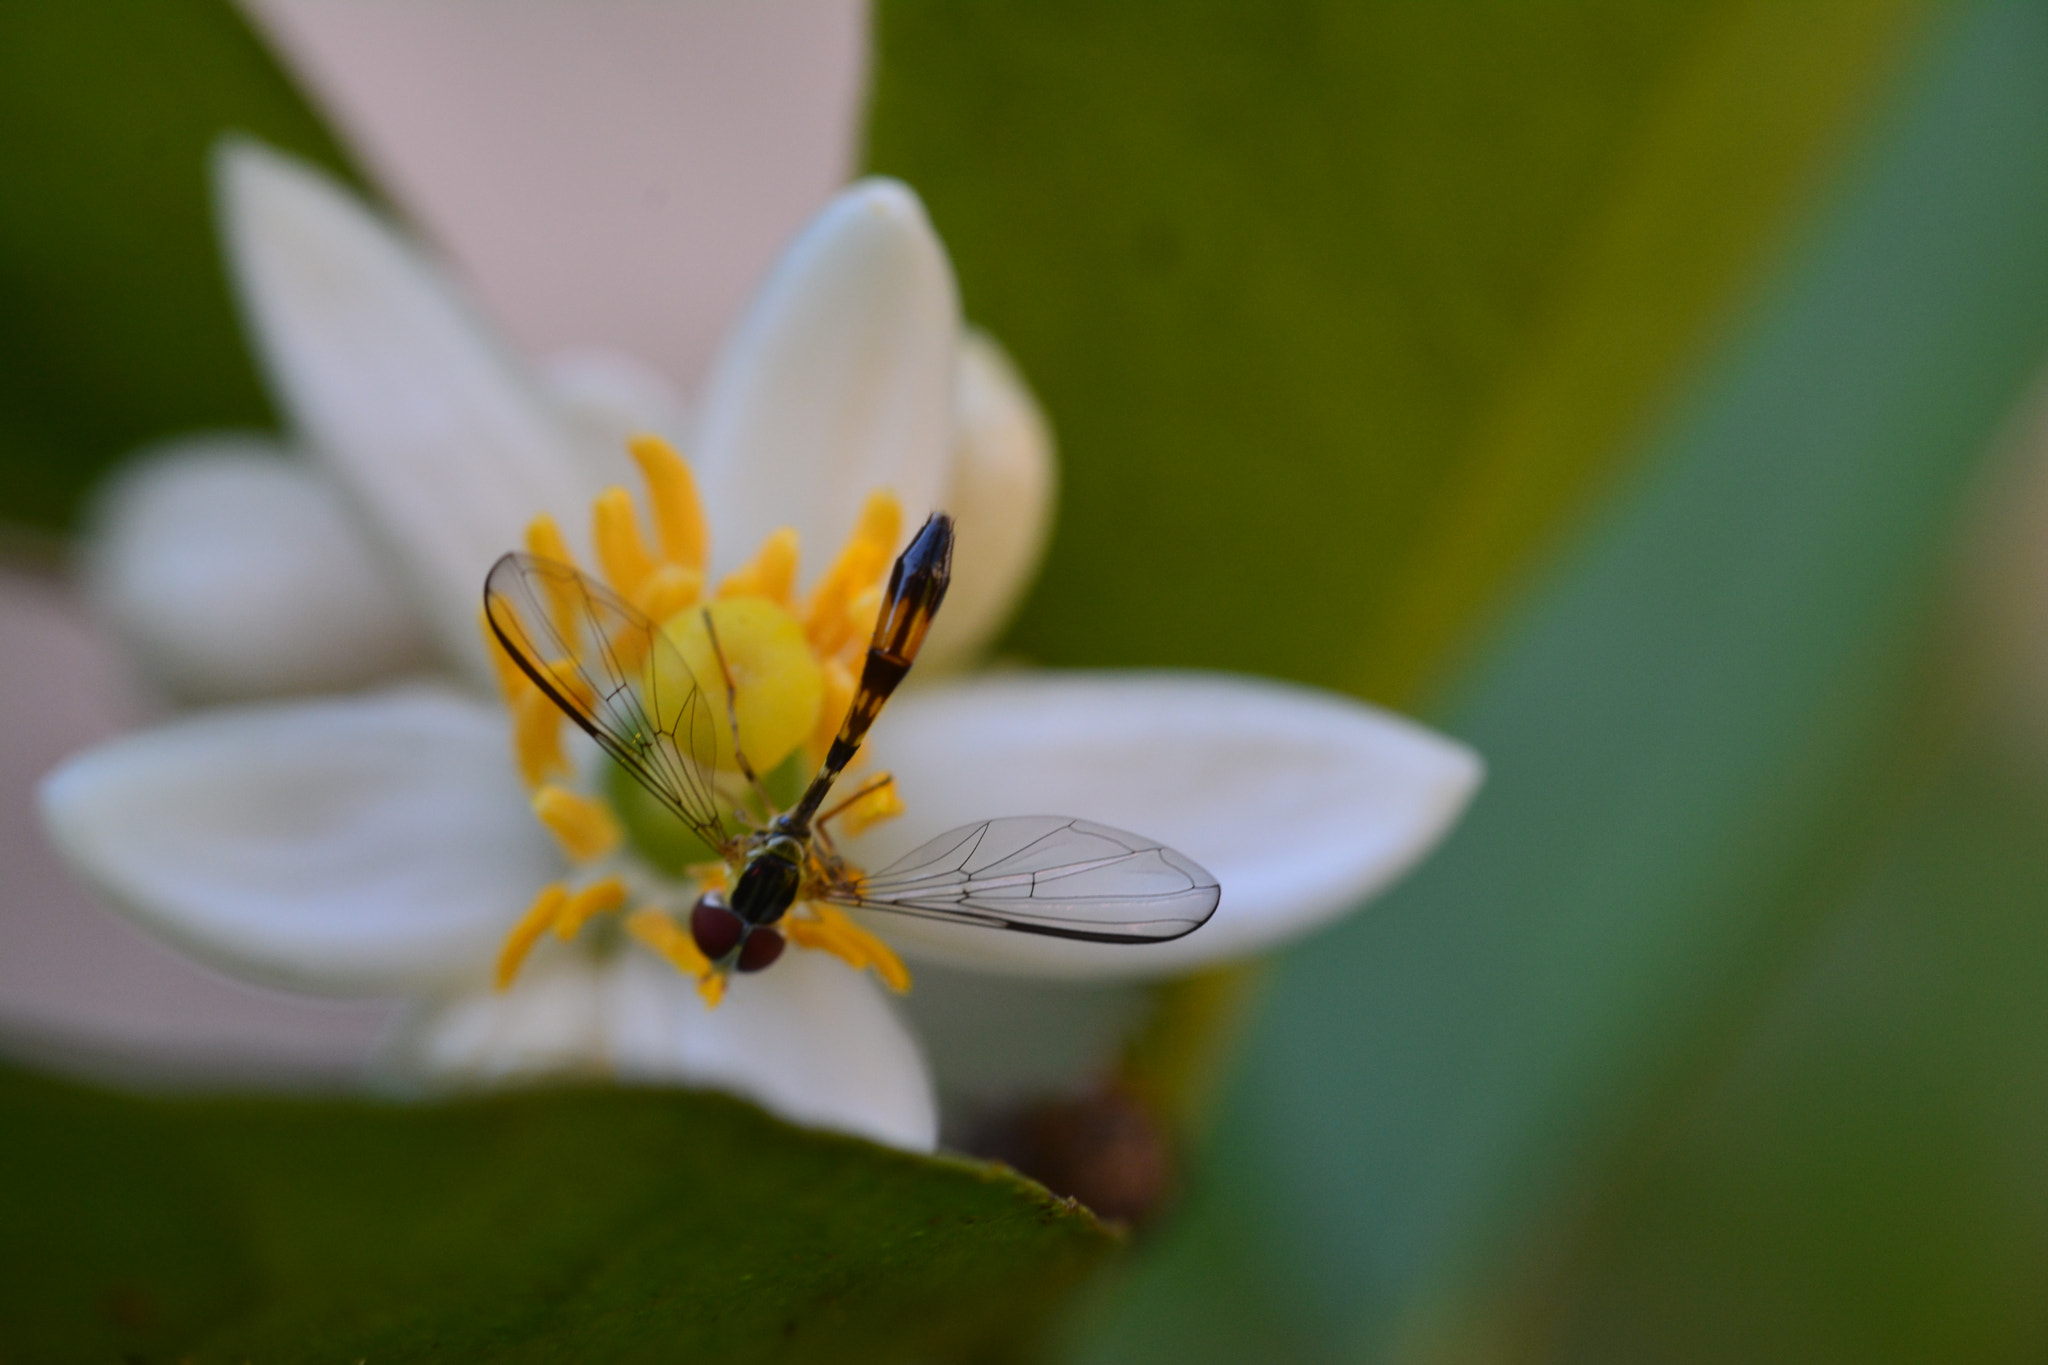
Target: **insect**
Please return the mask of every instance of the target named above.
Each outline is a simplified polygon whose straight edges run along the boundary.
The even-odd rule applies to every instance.
[[[692,907],[689,932],[717,971],[754,972],[773,964],[786,944],[776,925],[804,900],[991,929],[1103,943],[1144,944],[1176,939],[1202,926],[1220,902],[1219,882],[1193,861],[1151,839],[1068,816],[1013,816],[978,821],[938,836],[877,873],[862,873],[838,854],[827,825],[841,806],[825,809],[825,800],[915,659],[950,583],[953,521],[934,513],[894,563],[853,700],[818,770],[794,805],[761,819],[747,812],[723,766],[735,767],[765,813],[774,807],[739,747],[737,694],[714,630],[710,640],[724,677],[699,680],[659,626],[607,588],[565,564],[516,552],[499,558],[487,577],[484,596],[489,626],[521,670],[614,760],[726,863],[730,893],[705,892]]]

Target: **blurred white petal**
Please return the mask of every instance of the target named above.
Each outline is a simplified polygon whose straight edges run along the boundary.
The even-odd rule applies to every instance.
[[[402,1031],[387,1065],[408,1085],[431,1087],[557,1076],[609,1076],[623,1081],[718,1088],[742,1096],[795,1123],[847,1132],[912,1150],[929,1151],[936,1142],[936,1107],[916,1043],[866,976],[813,952],[791,951],[768,972],[735,980],[719,1008],[707,1009],[693,983],[650,955],[628,951],[600,964],[580,950],[548,943],[507,992],[475,992],[424,1006]]]
[[[418,1094],[540,1079],[607,1078],[604,987],[600,967],[587,953],[543,940],[509,990],[497,991],[488,986],[412,1005],[375,1062],[378,1083],[401,1093]]]
[[[262,437],[226,435],[188,439],[141,453],[101,494],[85,542],[84,578],[94,604],[159,683],[186,700],[215,701],[283,693],[346,689],[420,665],[429,657],[423,631],[358,523],[328,481]]]
[[[866,494],[880,487],[894,491],[912,528],[940,504],[951,447],[951,402],[959,308],[950,264],[914,193],[895,181],[870,178],[844,191],[792,244],[724,346],[705,393],[695,455],[715,533],[714,557],[725,569],[753,555],[762,540],[782,525],[796,527],[810,575],[831,561],[851,530]]]
[[[868,918],[896,946],[952,964],[1019,973],[1086,977],[1163,974],[1261,951],[1341,915],[1397,879],[1447,832],[1476,790],[1483,768],[1472,750],[1406,719],[1332,694],[1265,680],[1192,674],[1028,674],[971,682],[901,698],[875,729],[874,766],[895,772],[908,813],[866,836],[855,859],[872,870],[925,839],[984,816],[1036,814],[1076,815],[1160,839],[1208,868],[1222,884],[1221,903],[1210,922],[1181,940],[1153,946],[1098,945],[948,926],[877,913]]]
[[[213,965],[258,982],[314,992],[374,994],[440,989],[489,976],[499,940],[558,867],[555,851],[532,817],[510,759],[503,711],[449,693],[410,690],[354,699],[268,705],[200,715],[76,754],[46,777],[39,792],[46,826],[68,862],[130,916]]]
[[[652,432],[687,450],[691,431],[681,398],[663,377],[630,356],[595,348],[584,348],[548,356],[540,362],[540,380],[564,424],[594,487],[623,486],[638,492],[642,482],[627,449],[628,437]]]
[[[692,985],[646,953],[623,954],[612,967],[615,984],[609,1017],[612,1056],[620,1077],[644,1081],[677,1081],[729,1090],[797,1123],[841,1130],[913,1150],[930,1150],[936,1142],[936,1105],[919,1047],[871,977],[821,953],[791,949],[768,971],[734,979],[718,1009],[706,1011]]]
[[[955,517],[957,534],[951,587],[918,661],[922,675],[968,662],[999,633],[1036,573],[1048,539],[1056,497],[1057,467],[1051,427],[1023,378],[1001,348],[983,333],[969,329],[961,337],[954,384],[955,446],[943,504]]]
[[[406,572],[442,648],[480,680],[489,677],[476,624],[481,580],[495,557],[520,544],[526,524],[540,511],[552,512],[576,545],[594,482],[579,466],[566,427],[526,374],[500,348],[451,283],[405,239],[319,172],[251,142],[226,142],[216,159],[221,211],[233,277],[268,371],[300,435],[335,474]]]

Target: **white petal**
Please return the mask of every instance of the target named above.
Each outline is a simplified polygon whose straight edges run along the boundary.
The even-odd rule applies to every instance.
[[[600,488],[620,484],[640,494],[640,477],[626,448],[629,437],[652,432],[685,449],[689,446],[690,429],[681,399],[663,377],[630,357],[597,348],[582,348],[545,357],[540,364],[540,379],[573,440],[590,479]]]
[[[698,463],[713,524],[715,558],[725,568],[751,557],[764,537],[783,526],[795,526],[811,573],[836,556],[867,493],[882,487],[895,491],[913,528],[940,500],[951,441],[951,401],[959,306],[950,264],[914,193],[897,182],[870,178],[843,192],[792,244],[745,315],[714,366],[700,417]]]
[[[609,1015],[614,1063],[622,1079],[683,1082],[730,1090],[793,1122],[848,1132],[911,1150],[930,1151],[937,1139],[936,1108],[923,1059],[914,1038],[895,1015],[872,978],[822,954],[791,948],[770,970],[734,980],[718,1009],[706,1010],[692,985],[646,953],[627,954],[615,969],[617,983]]]
[[[334,489],[315,472],[266,439],[226,434],[182,440],[141,453],[101,494],[86,541],[84,575],[92,601],[156,680],[186,700],[214,701],[293,692],[343,690],[420,665],[427,658],[424,635],[372,546]]]
[[[1222,884],[1221,903],[1210,922],[1181,940],[1150,946],[1099,945],[925,923],[877,913],[869,921],[895,944],[960,965],[1070,976],[1152,975],[1260,951],[1342,915],[1391,883],[1447,833],[1478,786],[1482,763],[1467,747],[1396,715],[1327,693],[1277,682],[1215,675],[1135,673],[1021,674],[903,696],[876,727],[874,762],[894,772],[909,813],[867,835],[856,859],[870,868],[949,828],[991,815],[1071,814],[1158,838],[1207,867]]]
[[[943,504],[956,518],[957,538],[950,589],[918,661],[923,675],[967,661],[988,644],[1007,621],[1038,568],[1050,532],[1056,495],[1057,468],[1051,428],[1025,381],[999,346],[986,335],[972,329],[962,334],[955,379],[955,448]]]
[[[509,989],[500,992],[487,985],[413,1006],[386,1042],[373,1066],[379,1084],[409,1096],[548,1078],[608,1078],[603,976],[594,960],[579,947],[567,948],[544,938]]]
[[[300,990],[372,994],[430,989],[489,975],[500,939],[558,867],[555,853],[529,812],[512,765],[503,713],[446,693],[411,690],[363,698],[271,705],[204,714],[75,755],[45,778],[40,793],[44,819],[62,855],[120,908],[185,949],[239,976]]]
[[[854,1134],[912,1150],[929,1151],[936,1142],[936,1108],[917,1045],[866,976],[811,952],[792,951],[767,972],[734,981],[719,1008],[706,1008],[692,983],[644,951],[626,951],[599,967],[580,949],[545,942],[510,991],[469,993],[423,1010],[401,1033],[389,1064],[406,1085],[429,1088],[558,1076],[601,1075],[634,1082],[715,1088],[739,1095],[792,1122]]]
[[[248,142],[223,145],[216,168],[232,273],[270,375],[309,447],[325,460],[406,571],[443,648],[480,679],[488,676],[476,622],[482,578],[496,556],[519,545],[525,525],[539,512],[553,512],[575,544],[594,485],[578,466],[569,434],[528,376],[501,351],[450,282],[395,231],[315,170]]]

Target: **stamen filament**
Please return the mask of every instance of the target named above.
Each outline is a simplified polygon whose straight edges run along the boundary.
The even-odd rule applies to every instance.
[[[598,560],[607,580],[615,591],[630,600],[637,600],[643,586],[657,566],[643,539],[631,495],[622,487],[610,487],[601,494],[593,507],[593,541]]]
[[[534,518],[526,529],[527,550],[536,557],[574,568],[575,561],[558,527],[550,515],[543,513]],[[562,639],[574,642],[578,637],[578,613],[575,587],[566,580],[549,578],[546,585],[550,608],[556,628]]]
[[[856,837],[874,825],[903,813],[905,806],[890,774],[882,773],[872,778],[857,792],[820,817],[819,823],[838,818],[837,832],[844,837]]]
[[[771,534],[753,560],[728,576],[719,586],[718,596],[722,598],[740,596],[760,597],[786,608],[791,604],[797,576],[799,549],[797,533],[793,528],[783,527]]]
[[[508,705],[516,705],[519,700],[533,691],[533,685],[505,648],[491,624],[488,612],[479,608],[478,623],[485,642],[486,652],[495,673],[502,697]],[[511,610],[508,604],[504,610]]]
[[[702,506],[690,468],[673,447],[657,436],[642,434],[629,439],[629,449],[648,485],[650,501],[663,559],[702,572],[707,557],[709,538]]]
[[[654,568],[632,598],[643,614],[656,623],[664,623],[695,603],[702,591],[703,577],[701,571],[672,563],[664,563]]]
[[[670,916],[660,910],[649,907],[634,912],[626,921],[627,932],[639,942],[665,959],[681,974],[694,978],[708,1006],[715,1007],[723,995],[725,983],[723,974],[715,971],[691,938]]]
[[[798,946],[826,952],[841,959],[857,970],[872,967],[888,989],[900,994],[907,992],[911,983],[910,974],[896,954],[881,940],[856,924],[840,910],[828,904],[813,902],[807,905],[811,918],[789,916],[781,926],[787,938]]]
[[[594,883],[572,894],[558,910],[552,927],[557,937],[565,941],[571,940],[591,918],[617,910],[625,903],[627,892],[623,880],[615,875]]]
[[[560,744],[560,713],[551,700],[536,688],[528,688],[526,692],[510,704],[515,754],[522,777],[529,787],[537,786],[553,774],[567,772],[569,766]]]
[[[857,686],[857,681],[850,667],[839,657],[826,657],[821,662],[823,693],[815,727],[806,749],[814,761],[821,760],[831,744],[852,702]]]
[[[568,898],[567,888],[561,883],[551,883],[541,889],[525,914],[509,934],[501,950],[496,970],[495,985],[499,992],[508,989],[535,943],[555,922],[557,915]]]
[[[879,583],[901,531],[901,510],[893,494],[879,490],[868,497],[855,528],[836,561],[822,575],[810,598],[805,617],[806,634],[814,649],[823,656],[835,654],[858,633],[849,611],[854,599]]]
[[[535,815],[556,839],[568,857],[578,862],[588,862],[612,853],[623,839],[623,829],[607,804],[553,784],[542,784],[534,792],[531,803]]]

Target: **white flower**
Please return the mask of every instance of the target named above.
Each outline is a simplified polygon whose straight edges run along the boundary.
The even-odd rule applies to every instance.
[[[1478,785],[1476,756],[1419,726],[1353,702],[1277,683],[1187,674],[1033,674],[932,682],[991,637],[1035,566],[1053,493],[1050,439],[1024,385],[989,342],[961,335],[950,267],[913,194],[890,181],[851,187],[793,244],[721,354],[695,424],[696,469],[717,572],[790,525],[803,546],[833,548],[874,528],[867,496],[886,488],[912,513],[946,505],[960,526],[956,581],[912,688],[893,702],[868,744],[875,768],[893,770],[906,814],[854,842],[864,866],[973,816],[1073,814],[1161,837],[1217,874],[1224,897],[1211,923],[1174,944],[1136,949],[923,926],[871,925],[914,956],[1011,974],[1092,977],[1172,972],[1261,950],[1346,912],[1387,884],[1442,837]],[[238,974],[297,990],[410,995],[417,1004],[391,1055],[394,1073],[418,1086],[572,1071],[728,1087],[794,1119],[923,1149],[935,1141],[935,1105],[919,1048],[871,977],[821,952],[791,951],[708,1010],[691,981],[619,934],[543,935],[508,990],[493,989],[503,943],[573,860],[533,815],[501,705],[452,686],[415,686],[326,700],[273,702],[198,715],[75,757],[46,779],[42,807],[60,850],[116,904],[193,953]],[[115,495],[96,557],[98,593],[167,675],[204,696],[354,684],[427,648],[472,682],[491,676],[475,620],[485,569],[547,511],[590,564],[577,513],[622,470],[621,435],[637,426],[683,435],[674,402],[629,366],[590,358],[537,379],[491,341],[448,283],[403,240],[311,171],[246,145],[222,156],[223,211],[245,308],[308,460],[189,446]],[[613,838],[571,889],[603,912],[662,883]]]

